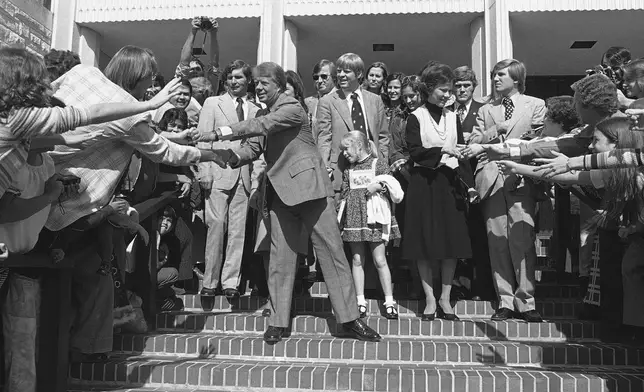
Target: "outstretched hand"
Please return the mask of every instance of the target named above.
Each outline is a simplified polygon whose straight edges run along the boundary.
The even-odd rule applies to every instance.
[[[516,173],[517,163],[513,161],[505,160],[501,160],[495,162],[500,171],[501,171],[506,175],[514,174]]]
[[[157,109],[166,103],[175,96],[179,93],[178,87],[179,87],[182,79],[176,78],[167,83],[166,86],[153,97],[148,101],[152,109]]]
[[[222,168],[226,168],[231,157],[231,151],[227,149],[213,149],[212,152],[214,153],[215,157],[213,161],[214,162],[219,166]]]
[[[565,173],[571,171],[570,166],[570,158],[563,154],[559,152],[555,151],[551,151],[551,153],[556,156],[553,158],[535,158],[534,162],[544,164],[537,167],[533,170],[537,173],[541,173],[541,176],[545,178],[551,178],[556,175]]]

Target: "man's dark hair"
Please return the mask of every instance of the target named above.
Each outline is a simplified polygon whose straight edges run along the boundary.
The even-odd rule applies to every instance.
[[[607,117],[617,112],[618,108],[617,88],[610,78],[602,74],[592,74],[574,83],[571,87],[584,107],[593,109],[604,117]]]
[[[331,75],[331,78],[335,81],[337,77],[336,67],[335,63],[327,59],[323,59],[314,65],[313,70],[313,74],[319,73],[324,66],[329,66],[329,71]]]
[[[572,96],[554,96],[546,100],[546,104],[547,110],[546,117],[555,123],[561,125],[564,131],[568,133],[580,125],[580,119],[574,107],[574,101]]]
[[[227,80],[229,74],[231,74],[233,70],[242,69],[242,71],[249,83],[252,82],[252,67],[248,64],[242,60],[237,59],[228,64],[224,69],[222,73],[222,78],[224,81]]]
[[[81,63],[79,55],[71,51],[51,49],[44,57],[45,64],[51,81],[53,81],[57,79],[75,66]]]

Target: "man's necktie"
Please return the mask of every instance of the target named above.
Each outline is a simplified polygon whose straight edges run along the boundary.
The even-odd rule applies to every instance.
[[[366,129],[365,120],[362,108],[360,102],[359,102],[357,93],[354,93],[350,96],[353,102],[352,107],[351,114],[354,130],[359,131],[366,133]]]
[[[243,103],[243,99],[240,97],[239,97],[236,99],[237,103],[236,111],[238,118],[239,122],[244,121]]]
[[[465,105],[459,105],[458,109],[457,110],[457,115],[459,119],[461,124],[462,124],[465,118],[465,112],[466,108]]]
[[[512,118],[513,113],[514,105],[511,99],[507,97],[502,98],[502,103],[505,109],[505,119],[506,121]]]

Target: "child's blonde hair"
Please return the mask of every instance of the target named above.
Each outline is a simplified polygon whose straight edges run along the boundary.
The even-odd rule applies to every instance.
[[[375,156],[375,150],[372,145],[372,143],[367,137],[366,133],[358,131],[350,131],[343,137],[342,142],[346,143],[350,146],[354,146],[358,144],[363,147],[361,148],[369,154]]]

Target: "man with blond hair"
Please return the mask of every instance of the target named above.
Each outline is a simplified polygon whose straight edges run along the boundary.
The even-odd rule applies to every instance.
[[[340,152],[340,143],[345,134],[352,131],[365,132],[379,158],[388,160],[389,133],[385,107],[380,96],[360,88],[365,76],[365,68],[363,60],[357,55],[352,53],[346,53],[339,57],[336,63],[337,89],[320,98],[318,105],[316,117],[317,123],[317,145],[328,172],[332,179],[333,185],[337,200],[342,182],[342,171],[347,165],[347,161]]]

